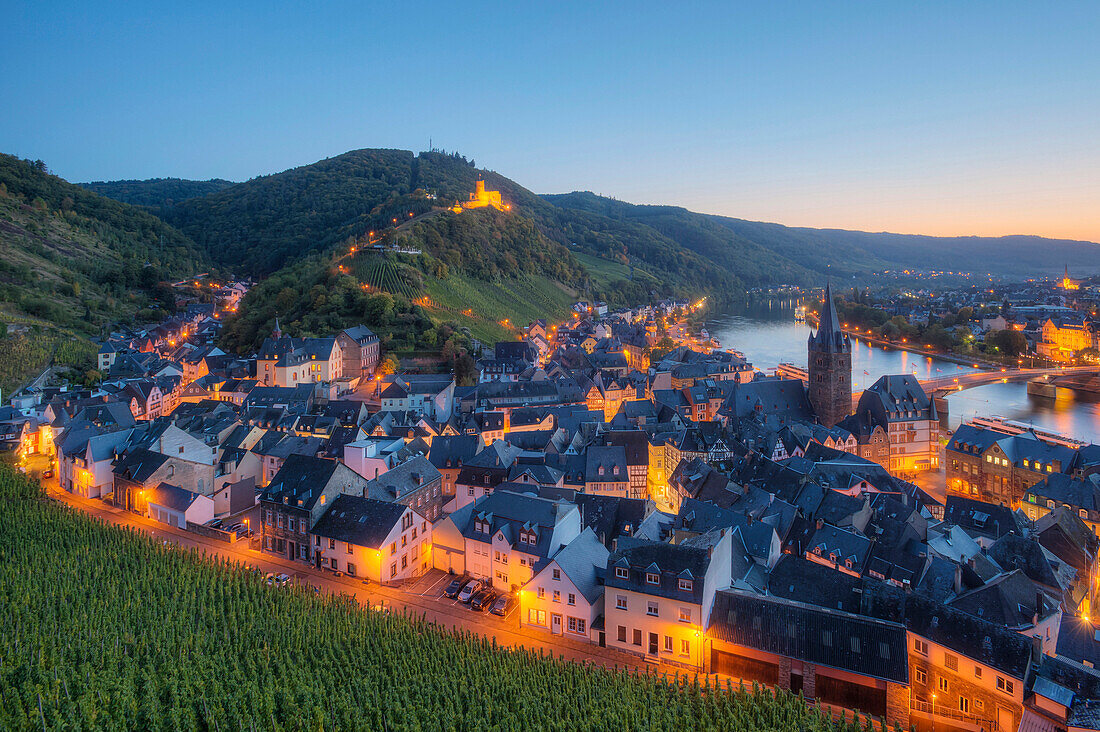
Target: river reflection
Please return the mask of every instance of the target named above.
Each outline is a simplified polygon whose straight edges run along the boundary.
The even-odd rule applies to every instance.
[[[1028,397],[1025,383],[987,385],[959,392],[948,397],[950,425],[953,429],[962,421],[978,416],[1000,415],[1083,440],[1100,442],[1100,404],[1071,399],[1052,400]],[[794,310],[799,303],[795,300],[772,301],[741,307],[708,319],[707,326],[711,334],[719,339],[722,347],[740,350],[756,368],[765,372],[779,363],[788,362],[801,366],[806,366],[808,325],[794,322]],[[864,389],[872,385],[881,375],[911,373],[922,379],[934,378],[973,371],[973,368],[905,351],[882,348],[857,340],[853,342],[853,389]]]

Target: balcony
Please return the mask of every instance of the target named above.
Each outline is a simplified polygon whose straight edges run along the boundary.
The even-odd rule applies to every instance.
[[[975,730],[983,730],[987,732],[998,732],[999,728],[995,720],[989,719],[976,715],[960,711],[943,704],[935,704],[912,697],[911,702],[911,711],[936,717],[950,719],[968,725],[973,725]]]

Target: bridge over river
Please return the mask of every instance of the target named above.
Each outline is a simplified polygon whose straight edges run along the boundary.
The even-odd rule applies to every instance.
[[[946,429],[948,424],[948,409],[947,396],[958,391],[996,383],[1020,382],[1042,377],[1050,378],[1095,376],[1100,375],[1100,366],[1079,366],[1075,367],[1015,368],[990,369],[919,380],[926,393],[935,402],[942,426]],[[853,393],[853,410],[855,409],[862,391]]]

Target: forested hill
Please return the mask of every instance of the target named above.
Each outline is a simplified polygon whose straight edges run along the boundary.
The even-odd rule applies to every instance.
[[[585,192],[543,196],[557,206],[647,225],[677,240],[681,244],[719,262],[732,263],[740,259],[751,269],[742,275],[748,281],[755,279],[751,263],[770,255],[779,266],[792,266],[790,281],[797,281],[798,269],[820,272],[829,264],[836,272],[862,272],[886,268],[914,268],[958,270],[1013,276],[1059,274],[1066,263],[1085,274],[1100,271],[1100,245],[1091,242],[1049,239],[1035,236],[977,237],[941,237],[793,227],[692,212],[680,207],[631,204]]]
[[[436,152],[413,152],[366,148],[273,175],[264,176],[167,208],[162,215],[207,250],[213,258],[246,274],[266,276],[315,252],[324,252],[402,223],[399,235],[446,261],[452,269],[484,277],[482,257],[498,262],[488,274],[492,279],[530,273],[522,267],[510,267],[498,245],[509,242],[524,247],[544,246],[549,242],[569,249],[552,252],[568,272],[559,281],[577,285],[594,297],[610,294],[637,301],[651,296],[654,284],[663,285],[661,294],[736,290],[745,284],[738,271],[719,266],[648,226],[556,206],[513,181],[491,171],[481,170],[463,157]],[[480,175],[490,190],[499,190],[512,207],[509,217],[481,217],[476,227],[419,218],[459,200],[466,200]],[[568,251],[584,252],[625,266],[628,274],[613,287],[585,276]],[[755,272],[766,282],[781,281],[786,274],[761,261]],[[643,283],[628,276],[631,267],[640,267],[652,276]],[[519,241],[515,235],[524,229],[513,222],[517,219],[533,225]],[[472,249],[470,229],[478,229],[484,238]]]
[[[212,179],[200,181],[174,178],[158,178],[145,180],[100,181],[78,184],[83,187],[107,197],[132,205],[150,208],[157,212],[183,201],[217,192],[234,185],[234,182],[222,179]]]
[[[94,366],[95,347],[87,337],[99,335],[106,324],[135,321],[156,322],[173,310],[175,297],[167,282],[207,268],[209,260],[185,235],[146,211],[97,194],[49,174],[44,165],[0,153],[0,381],[0,389],[6,394],[48,365],[75,367],[77,377],[85,378]]]
[[[105,322],[126,319],[145,310],[143,317],[156,318],[172,302],[172,294],[165,290],[164,281],[193,273],[208,265],[210,259],[181,232],[146,211],[100,195],[48,173],[45,166],[0,153],[0,248],[5,254],[0,260],[0,304],[5,312],[39,317],[52,323],[93,333]]]

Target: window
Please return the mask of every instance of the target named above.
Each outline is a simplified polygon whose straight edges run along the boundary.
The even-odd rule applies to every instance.
[[[544,599],[545,595],[545,589],[542,587],[538,587],[537,590],[537,597],[540,599]]]
[[[669,653],[673,653],[673,637],[666,635],[664,638],[664,650]]]
[[[391,563],[390,573],[390,577],[392,578],[396,576],[397,572],[397,564],[395,563]]]
[[[346,544],[346,553],[348,554],[352,554],[353,552],[353,545],[349,542],[347,543]]]
[[[403,535],[402,534],[401,541],[401,547],[403,548],[407,546],[407,536]]]
[[[334,557],[330,559],[330,566],[334,571],[338,569],[337,559]]]
[[[401,558],[401,568],[406,570],[407,566],[407,555],[403,554]]]
[[[945,657],[945,667],[949,670],[957,672],[958,670],[958,658],[954,655],[946,652]]]
[[[623,610],[627,610],[627,597],[623,595],[616,595],[616,609]]]
[[[411,533],[411,538],[415,540],[417,537],[417,529],[413,526]]]
[[[390,554],[391,556],[396,555],[397,551],[397,547],[396,542],[390,544]]]
[[[679,579],[678,584],[679,589],[683,591],[692,591],[692,580],[688,579]]]
[[[629,579],[629,572],[627,568],[621,567],[616,567],[615,572],[616,578],[625,579]]]
[[[560,590],[553,590],[552,602],[559,603],[561,602],[561,595]]]
[[[350,576],[356,576],[356,565],[352,563],[347,563],[347,574]]]
[[[296,532],[296,520],[293,516],[288,519],[288,529],[292,532]]]
[[[682,623],[691,623],[691,609],[687,607],[680,607],[678,614],[678,621]]]
[[[690,641],[686,639],[681,640],[680,654],[687,657],[690,653]]]
[[[560,569],[556,568],[555,567],[552,571],[552,577],[554,581],[560,580]]]
[[[654,573],[650,573],[646,572],[646,584],[659,585],[660,581],[659,575]]]
[[[939,690],[943,692],[947,692],[949,687],[949,683],[946,677],[940,676],[938,682]]]
[[[633,645],[641,647],[642,643],[642,629],[634,629],[633,634]]]
[[[926,684],[927,680],[927,676],[925,670],[919,667],[914,667],[914,677],[917,683],[922,684]]]
[[[959,711],[965,713],[969,713],[970,705],[970,700],[966,697],[959,696]]]
[[[283,514],[279,514],[278,517],[278,527],[280,528],[284,528],[285,524],[285,517]]]
[[[980,679],[982,678],[982,668],[979,666],[975,666],[974,674],[975,678]]]
[[[928,657],[929,651],[929,647],[927,642],[919,639],[915,639],[914,644],[914,650],[918,653]]]
[[[1055,506],[1055,502],[1052,500],[1048,500],[1047,502],[1047,506],[1048,508],[1053,510]]]
[[[626,643],[627,639],[627,627],[619,625],[617,628],[617,640],[622,643]]]
[[[975,705],[976,711],[980,713],[985,711],[985,705],[984,700],[980,698],[975,698]]]
[[[336,542],[334,538],[329,538],[328,543],[329,541],[329,549],[331,550],[335,550],[336,544]]]
[[[997,690],[1010,695],[1014,693],[1014,686],[1013,682],[1002,677],[998,676],[997,678],[996,685]]]
[[[543,610],[537,610],[532,607],[529,611],[529,623],[544,626],[546,625],[546,612]]]
[[[647,615],[655,617],[659,615],[659,610],[658,603],[654,601],[647,601]]]
[[[567,604],[573,607],[576,603],[576,599],[574,593],[568,593],[567,598]]]

